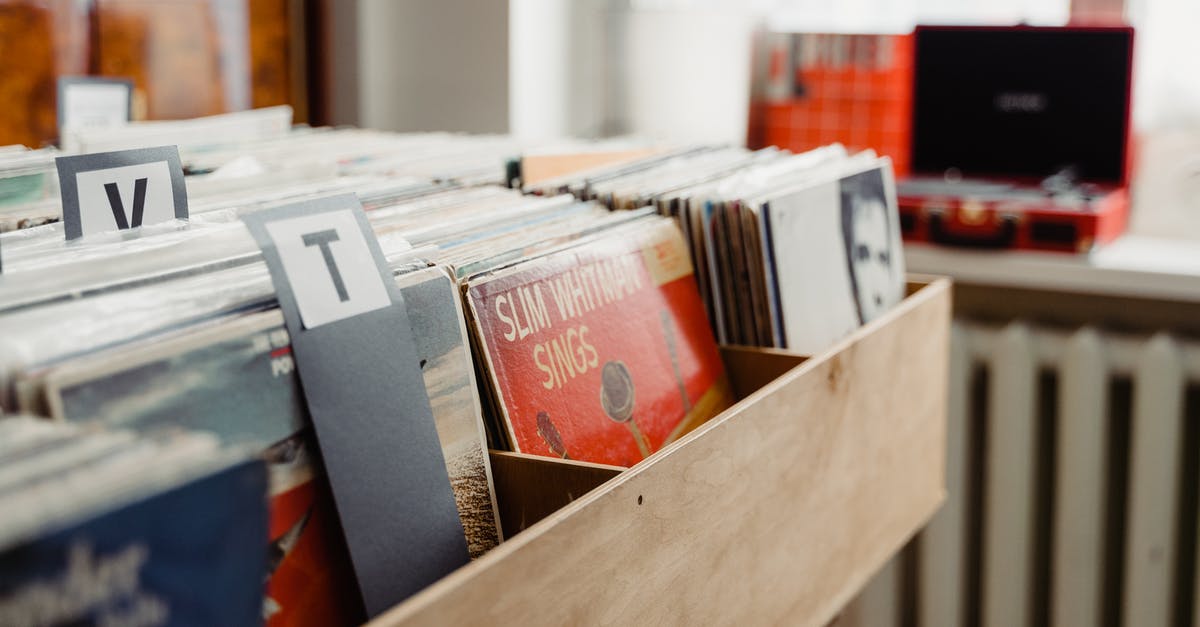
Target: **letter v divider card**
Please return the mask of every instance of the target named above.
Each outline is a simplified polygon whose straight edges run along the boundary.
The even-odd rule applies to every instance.
[[[189,216],[187,190],[178,149],[175,145],[110,152],[56,157],[62,203],[62,215],[66,239],[71,240],[95,233],[129,229],[172,220],[187,220]]]

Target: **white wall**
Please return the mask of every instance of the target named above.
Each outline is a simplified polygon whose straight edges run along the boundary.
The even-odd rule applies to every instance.
[[[634,8],[615,0],[510,0],[510,77],[510,127],[515,134],[527,137],[592,136],[631,134],[670,139],[744,143],[748,109],[752,28],[759,13],[745,8],[672,8],[635,3]]]
[[[533,138],[558,137],[572,134],[570,119],[571,92],[567,87],[572,81],[568,54],[571,33],[568,29],[572,4],[569,0],[509,0],[509,129],[516,135]]]
[[[1136,30],[1135,63],[1135,120],[1141,129],[1192,127],[1200,126],[1200,0],[1127,0],[1127,13]]]
[[[609,57],[606,25],[608,0],[509,0],[509,128],[514,135],[534,139],[574,136],[597,136],[606,132],[605,96]]]
[[[745,143],[749,104],[753,32],[760,19],[754,12],[734,9],[649,9],[612,12],[610,26],[610,63],[612,67],[609,84],[610,121],[614,131],[681,140],[741,144]]]
[[[335,44],[355,48],[356,81],[357,103],[349,102],[350,111],[335,109],[336,121],[356,123],[366,127],[403,131],[453,130],[472,132],[506,132],[508,128],[508,2],[493,0],[357,0],[356,38]],[[335,87],[338,73],[355,70],[341,65],[335,69]],[[339,12],[353,11],[349,4],[338,4]]]

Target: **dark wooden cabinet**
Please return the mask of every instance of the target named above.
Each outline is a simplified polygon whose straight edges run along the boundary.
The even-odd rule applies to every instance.
[[[0,144],[20,143],[36,147],[56,137],[56,93],[58,76],[87,74],[89,69],[89,8],[87,4],[72,0],[15,1],[0,0],[0,103]]]
[[[0,144],[21,143],[36,147],[57,138],[56,89],[58,76],[93,75],[129,78],[134,82],[134,117],[141,119],[179,119],[289,103],[297,108],[297,121],[306,121],[307,103],[304,34],[305,0],[0,0],[0,96],[5,105],[0,111]]]

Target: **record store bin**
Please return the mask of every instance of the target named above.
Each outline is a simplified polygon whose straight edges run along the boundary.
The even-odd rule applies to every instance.
[[[951,287],[948,279],[910,276],[909,294],[902,304],[819,355],[800,356],[773,349],[723,347],[723,357],[739,402],[698,429],[629,469],[493,451],[492,460],[502,523],[509,538],[497,548],[373,620],[375,626],[503,624],[752,624],[827,625],[883,564],[923,526],[944,499],[945,428]]]

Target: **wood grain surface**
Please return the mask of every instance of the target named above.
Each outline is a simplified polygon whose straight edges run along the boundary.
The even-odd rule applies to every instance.
[[[301,121],[306,110],[303,0],[0,0],[0,96],[7,105],[0,113],[0,145],[17,143],[37,147],[57,139],[56,89],[58,77],[92,75],[128,78],[134,82],[134,119],[178,119],[274,105],[301,103]]]
[[[619,474],[625,469],[620,467],[511,452],[491,450],[490,457],[503,534],[508,538],[536,523]]]
[[[68,0],[17,1],[9,0],[0,2],[0,99],[5,105],[0,112],[0,145],[17,144],[38,147],[57,138],[57,77],[64,75],[84,75],[89,70],[88,3]]]

